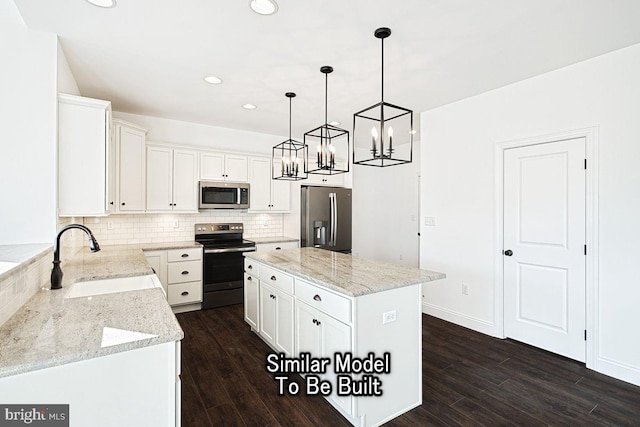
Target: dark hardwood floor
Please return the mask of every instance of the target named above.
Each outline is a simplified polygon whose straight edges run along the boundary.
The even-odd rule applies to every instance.
[[[388,426],[516,425],[521,426],[566,425],[611,426],[640,426],[640,388],[586,369],[584,365],[511,340],[498,340],[423,314],[423,402],[421,406],[389,422]],[[242,304],[211,310],[177,314],[185,333],[182,348],[182,426],[350,426],[327,401],[317,396],[277,396],[275,382],[265,368],[265,357],[272,350],[255,335],[244,321]]]

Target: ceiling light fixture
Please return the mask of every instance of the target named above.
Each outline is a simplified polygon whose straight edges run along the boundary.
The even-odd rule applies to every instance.
[[[116,6],[116,1],[114,0],[87,0],[87,2],[88,2],[95,6],[103,8],[112,8]]]
[[[412,163],[413,131],[413,114],[411,110],[388,103],[384,101],[384,39],[391,35],[391,29],[382,27],[375,30],[374,36],[381,40],[382,51],[381,60],[381,102],[367,108],[354,114],[353,135],[354,142],[353,159],[354,164],[383,167]]]
[[[218,77],[213,75],[209,75],[209,76],[204,77],[204,79],[207,83],[214,84],[220,84],[224,81]]]
[[[329,124],[327,120],[328,76],[334,69],[330,66],[324,66],[319,69],[325,76],[325,120],[324,124],[304,134],[304,144],[308,147],[313,147],[317,142],[317,149],[312,159],[311,150],[307,149],[307,161],[304,167],[309,167],[304,171],[310,174],[329,175],[349,172],[349,132],[336,126]],[[337,167],[336,158],[345,160],[346,168]]]
[[[241,106],[247,110],[253,110],[257,109],[257,106],[253,104],[248,103]]]
[[[282,180],[298,180],[307,179],[306,167],[307,155],[307,146],[303,143],[292,139],[291,134],[292,99],[297,95],[292,92],[288,92],[284,95],[289,99],[289,139],[273,147],[272,154],[272,178]]]
[[[256,13],[262,15],[270,15],[275,14],[278,10],[278,5],[275,0],[250,0],[250,8]]]

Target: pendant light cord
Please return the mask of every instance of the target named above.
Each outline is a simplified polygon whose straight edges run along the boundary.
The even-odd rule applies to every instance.
[[[325,73],[325,125],[329,124],[328,123],[328,73]]]
[[[384,102],[384,38],[381,38],[381,101]]]

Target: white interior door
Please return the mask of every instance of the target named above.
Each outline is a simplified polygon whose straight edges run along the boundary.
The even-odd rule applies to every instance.
[[[567,140],[508,149],[504,153],[504,329],[505,336],[584,362],[586,357],[585,332],[585,159],[585,138]]]

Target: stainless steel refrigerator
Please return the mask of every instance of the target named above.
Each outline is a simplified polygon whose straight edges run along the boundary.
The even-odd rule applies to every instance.
[[[301,187],[301,247],[316,247],[338,252],[351,253],[352,217],[351,219],[352,201],[351,196],[352,190],[347,188],[310,186],[302,186]]]

